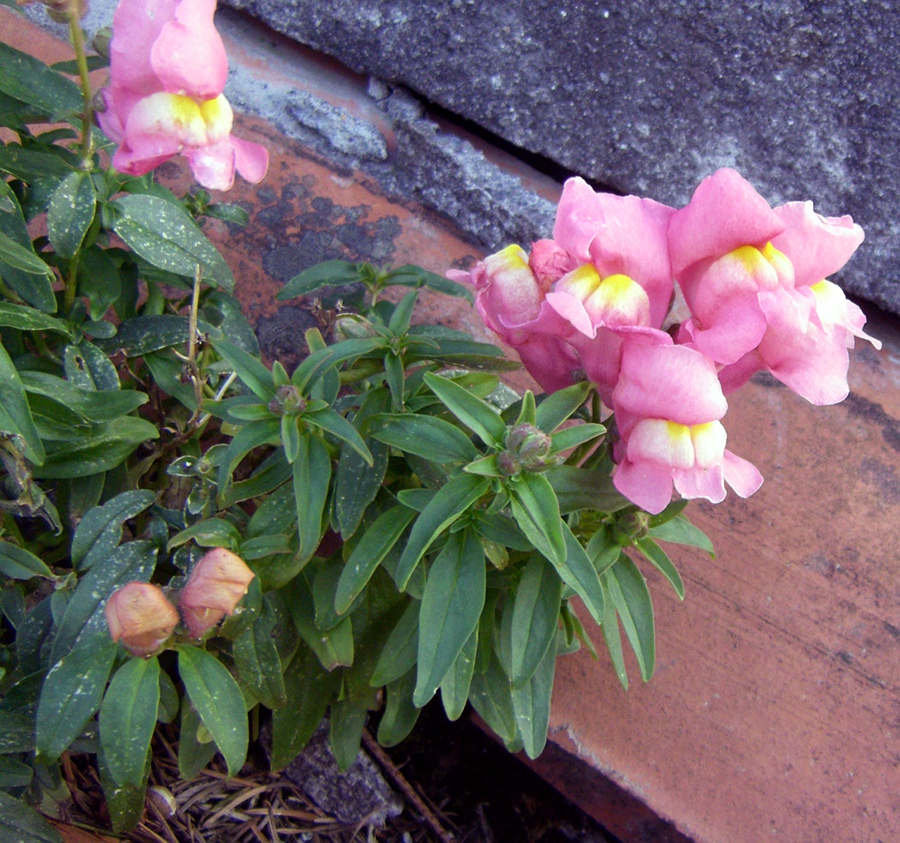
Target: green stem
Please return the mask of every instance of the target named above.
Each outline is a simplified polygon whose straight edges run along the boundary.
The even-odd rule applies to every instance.
[[[78,13],[76,8],[78,4],[72,3],[68,13],[70,36],[73,47],[75,51],[84,105],[82,121],[81,165],[84,170],[88,171],[92,170],[92,150],[93,96],[90,82],[83,34]]]

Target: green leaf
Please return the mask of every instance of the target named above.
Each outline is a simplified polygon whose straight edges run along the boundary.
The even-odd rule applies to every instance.
[[[187,317],[167,314],[134,317],[120,324],[114,338],[101,340],[97,342],[101,348],[110,352],[121,350],[129,357],[143,356],[149,353],[172,347],[184,347],[188,340],[189,323]]]
[[[119,390],[121,386],[116,368],[105,354],[96,345],[84,339],[77,345],[66,345],[64,352],[64,366],[67,380],[84,389],[101,390]]]
[[[346,613],[368,582],[374,572],[390,550],[395,546],[411,521],[417,515],[415,511],[401,505],[393,507],[380,515],[364,532],[358,544],[354,548],[342,571],[335,596],[335,610],[340,614]]]
[[[138,254],[154,266],[190,278],[194,277],[197,267],[201,268],[204,282],[232,292],[234,288],[234,278],[225,261],[184,209],[165,200],[151,195],[129,194],[110,203],[120,214],[113,226],[114,231]]]
[[[320,630],[315,624],[315,607],[312,591],[307,581],[306,572],[295,577],[284,592],[290,598],[289,606],[297,632],[310,649],[314,652],[325,669],[331,671],[338,667],[352,665],[354,660],[354,645],[352,619],[349,615],[338,625],[327,631]]]
[[[557,391],[545,397],[538,406],[536,412],[536,426],[546,433],[551,433],[583,405],[591,390],[591,384],[583,381],[566,388]]]
[[[610,595],[621,620],[627,636],[637,658],[643,680],[648,682],[655,670],[655,639],[654,616],[651,598],[644,577],[631,559],[623,554],[615,566],[609,569],[604,576]]]
[[[476,656],[478,645],[479,627],[475,628],[458,655],[452,666],[443,679],[440,686],[442,703],[448,720],[455,721],[462,715],[467,701],[475,668]]]
[[[413,703],[412,697],[416,679],[415,671],[410,670],[402,677],[387,685],[386,690],[386,702],[384,711],[378,726],[377,739],[380,745],[387,747],[395,746],[404,740],[411,732],[418,718],[420,711]]]
[[[326,286],[341,286],[358,283],[362,280],[360,265],[340,260],[332,260],[317,264],[303,271],[288,281],[275,298],[282,300],[302,296]]]
[[[475,673],[472,680],[469,699],[473,707],[490,728],[509,746],[516,744],[517,728],[509,680],[504,672],[497,654],[490,649],[490,658],[486,671]]]
[[[331,469],[331,460],[325,447],[318,437],[307,434],[300,439],[297,457],[292,466],[293,486],[297,517],[297,524],[299,543],[297,558],[301,563],[311,558],[321,541],[323,530],[323,515],[330,485]]]
[[[16,144],[8,143],[4,146],[0,146],[0,172],[4,172],[31,185],[33,190],[36,185],[52,193],[57,184],[71,172],[73,167],[66,159],[66,151],[59,147],[46,147],[42,150],[31,148],[26,149]],[[49,203],[49,194],[40,201]],[[26,210],[30,210],[26,201]]]
[[[64,419],[77,416],[73,423],[100,423],[116,420],[132,412],[147,402],[149,397],[144,393],[134,390],[108,390],[84,389],[52,374],[35,371],[23,371],[21,375],[22,383],[30,398],[33,414]],[[62,406],[54,414],[53,404]],[[33,396],[41,396],[37,401]]]
[[[539,555],[533,555],[523,570],[521,578],[516,588],[511,631],[511,681],[514,689],[521,688],[532,678],[554,641],[558,625],[563,582],[551,563]]]
[[[551,454],[568,450],[574,448],[583,443],[602,436],[607,430],[602,424],[576,424],[555,432],[552,436],[552,447]]]
[[[566,560],[566,544],[563,534],[558,504],[554,490],[543,475],[524,473],[518,476],[518,482],[509,486],[511,496],[510,503],[513,516],[522,531],[535,547],[557,566],[561,566]]]
[[[679,573],[667,554],[656,542],[649,538],[636,541],[636,546],[647,559],[663,574],[673,587],[678,597],[683,600],[685,593],[684,584]]]
[[[26,580],[36,576],[42,576],[50,579],[54,577],[53,573],[41,559],[29,551],[5,541],[0,541],[0,573],[11,579]]]
[[[471,305],[475,302],[472,293],[466,286],[426,270],[416,265],[405,265],[392,270],[385,279],[391,284],[405,286],[427,287],[443,294],[466,299]]]
[[[345,772],[351,767],[359,754],[362,736],[368,712],[365,706],[357,704],[353,699],[345,698],[332,703],[329,716],[329,744],[332,754],[340,772]]]
[[[561,515],[585,509],[611,513],[632,505],[630,501],[617,491],[608,472],[601,469],[586,469],[565,465],[561,465],[550,469],[544,473],[554,490],[558,499]]]
[[[283,769],[303,750],[324,716],[329,705],[338,693],[341,682],[340,671],[328,672],[323,668],[315,654],[303,647],[295,656],[285,673],[286,705],[274,711],[272,715],[272,749],[271,767],[274,772]]]
[[[105,761],[111,777],[117,785],[137,789],[145,787],[149,770],[147,761],[150,750],[150,742],[156,725],[160,694],[159,676],[160,672],[158,658],[130,658],[114,674],[101,706],[99,718],[99,731]]]
[[[651,526],[649,534],[652,538],[669,542],[696,547],[708,552],[715,559],[714,547],[711,541],[702,530],[693,525],[686,517],[677,516],[672,519],[656,526]]]
[[[34,777],[34,771],[32,767],[13,758],[0,757],[0,790],[22,787],[27,787],[32,781]],[[0,830],[2,830],[2,825],[0,825]]]
[[[7,432],[20,434],[25,439],[26,447],[25,454],[34,464],[41,465],[46,459],[44,446],[36,427],[26,396],[24,386],[17,370],[2,344],[0,344],[0,407],[17,428]]]
[[[442,402],[463,424],[474,432],[489,447],[498,448],[502,446],[506,433],[506,425],[494,408],[455,382],[428,372],[424,378],[426,383]]]
[[[77,253],[94,218],[96,202],[96,195],[91,174],[83,171],[77,171],[71,173],[61,182],[52,195],[48,210],[47,222],[50,241],[59,256],[68,259],[72,258]]]
[[[233,343],[222,340],[213,340],[212,343],[217,352],[226,360],[244,384],[262,401],[268,403],[275,395],[275,390],[272,373],[259,359]]]
[[[179,772],[183,780],[195,779],[209,763],[218,750],[216,743],[211,738],[209,731],[202,722],[199,712],[192,704],[190,699],[186,693],[182,699],[178,748],[178,758]]]
[[[241,542],[241,533],[231,522],[220,518],[208,518],[195,523],[186,529],[179,532],[169,540],[168,547],[170,551],[192,540],[201,547],[223,547],[233,551],[237,550]]]
[[[52,272],[46,263],[31,249],[26,248],[13,240],[5,234],[0,231],[0,260],[13,268],[32,275],[41,275],[52,276]]]
[[[409,672],[416,663],[418,648],[419,620],[421,603],[417,600],[411,600],[386,640],[371,676],[370,683],[372,687],[379,687],[395,681]]]
[[[420,708],[431,699],[477,626],[485,600],[486,567],[483,549],[474,531],[469,529],[453,534],[428,571],[420,612],[418,654],[418,676],[413,701]]]
[[[490,480],[476,475],[462,474],[452,479],[437,492],[417,518],[396,570],[395,577],[398,586],[402,591],[408,583],[420,560],[435,539],[477,501],[490,488]]]
[[[456,426],[442,419],[431,416],[408,414],[385,414],[374,415],[368,422],[366,430],[371,436],[388,445],[408,453],[414,453],[433,462],[442,464],[465,463],[478,459],[481,455],[466,434]]]
[[[46,458],[41,466],[34,468],[34,477],[41,479],[60,479],[84,477],[115,468],[127,459],[142,443],[160,437],[156,426],[143,419],[130,416],[124,416],[113,421],[98,425],[88,431],[79,431],[77,439],[51,442],[46,449]]]
[[[229,776],[237,775],[245,760],[249,737],[248,724],[243,695],[234,679],[225,667],[212,655],[204,650],[190,646],[181,646],[178,650],[179,672],[190,700],[225,759]]]
[[[49,117],[59,118],[79,113],[83,107],[81,91],[73,82],[51,69],[43,62],[0,41],[0,90],[12,97],[38,108]]]
[[[45,762],[53,762],[71,745],[100,706],[106,684],[118,646],[106,635],[95,637],[69,652],[50,669],[44,682],[36,715],[36,748],[39,758]]]
[[[511,696],[517,728],[522,739],[525,751],[529,758],[534,759],[541,754],[545,746],[548,733],[553,685],[557,656],[555,644],[547,650],[531,678],[520,688],[513,688]]]
[[[225,456],[220,465],[217,480],[219,506],[223,505],[223,501],[231,495],[232,473],[239,464],[250,451],[263,445],[280,443],[280,423],[278,419],[273,418],[260,420],[248,423],[237,432],[229,444]]]
[[[627,691],[629,682],[624,660],[624,655],[616,610],[613,599],[609,597],[605,602],[602,630],[614,669],[623,687]],[[603,582],[608,582],[604,575]]]
[[[50,825],[44,818],[24,802],[0,790],[0,838],[11,843],[63,843],[63,839],[57,830]]]
[[[346,443],[361,456],[370,469],[374,466],[374,458],[362,438],[353,425],[342,416],[330,409],[323,409],[315,412],[308,412],[303,415],[304,421],[329,433]]]
[[[282,664],[274,640],[277,620],[269,602],[264,597],[260,616],[257,621],[234,640],[232,647],[236,670],[241,682],[248,686],[259,701],[269,708],[274,710],[286,704],[287,700]]]
[[[148,582],[155,567],[157,550],[155,544],[148,540],[137,540],[114,548],[100,564],[94,566],[79,582],[69,601],[64,614],[59,624],[51,655],[51,662],[60,661],[75,646],[94,638],[109,640],[104,611],[106,601],[114,591],[132,581]]]
[[[564,564],[556,568],[564,582],[580,596],[596,622],[601,624],[605,611],[605,595],[597,571],[580,542],[566,522],[562,522],[563,534],[566,545],[566,558]]]
[[[124,285],[130,274],[137,272],[132,262],[121,264],[112,259],[109,250],[95,244],[81,252],[77,269],[78,295],[87,297],[90,318],[95,321],[102,319],[109,307],[119,301],[123,292]]]
[[[34,722],[31,716],[13,711],[0,710],[0,755],[27,753],[34,749]],[[37,675],[41,682],[43,681],[43,672]],[[11,699],[7,696],[4,701],[8,703]]]
[[[84,516],[78,525],[73,536],[70,554],[72,563],[75,568],[82,571],[88,570],[99,560],[107,561],[114,548],[120,543],[125,522],[135,517],[152,505],[156,498],[155,494],[149,490],[136,490],[121,493],[100,506],[90,509]]]

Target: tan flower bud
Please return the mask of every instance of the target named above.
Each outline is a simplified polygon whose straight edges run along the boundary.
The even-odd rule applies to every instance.
[[[232,615],[255,575],[239,556],[224,548],[216,548],[209,551],[199,560],[179,598],[179,604],[183,620],[191,636],[199,638],[219,623],[225,615]]]
[[[145,657],[153,654],[160,649],[173,632],[179,621],[178,611],[168,600],[158,586],[141,582],[131,582],[114,592],[106,603],[105,612],[108,628],[113,641],[120,641],[133,655]]]

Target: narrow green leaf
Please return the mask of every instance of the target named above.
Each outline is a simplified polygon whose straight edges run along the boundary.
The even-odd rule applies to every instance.
[[[297,517],[298,536],[300,545],[297,554],[298,559],[302,562],[312,557],[321,540],[323,532],[323,515],[330,483],[331,471],[331,460],[325,447],[318,437],[307,434],[301,438],[296,459],[293,464],[293,486]]]
[[[265,403],[269,402],[275,395],[275,389],[272,372],[256,357],[237,345],[224,340],[213,340],[212,343],[217,352],[226,360],[241,380],[258,398]]]
[[[534,554],[526,565],[516,589],[512,618],[511,641],[511,681],[514,689],[521,688],[529,681],[543,660],[555,638],[558,625],[563,582],[552,564],[539,555]]]
[[[6,789],[27,787],[32,781],[34,777],[34,771],[32,767],[15,759],[6,757],[0,757],[0,790]],[[2,831],[2,825],[0,825],[0,831]]]
[[[43,817],[24,802],[0,790],[0,838],[11,843],[63,843],[63,839],[57,830],[46,821]]]
[[[202,269],[204,282],[232,292],[234,288],[234,277],[223,258],[198,227],[185,209],[161,198],[145,194],[129,194],[110,203],[120,214],[113,226],[116,233],[138,254],[154,266],[193,279],[198,266]]]
[[[219,467],[217,483],[218,487],[218,498],[219,506],[223,505],[224,500],[231,495],[232,474],[237,467],[247,454],[254,449],[264,445],[280,443],[280,423],[278,419],[272,418],[250,422],[238,431],[229,444],[224,458]]]
[[[60,118],[80,113],[83,107],[82,97],[79,87],[35,57],[15,49],[6,43],[0,42],[0,90],[12,97],[40,109],[48,117]]]
[[[389,321],[388,328],[395,336],[400,336],[405,334],[409,330],[413,312],[418,296],[418,292],[414,291],[409,293],[396,305]]]
[[[489,479],[475,475],[461,474],[451,480],[437,492],[416,520],[411,533],[396,570],[396,579],[399,589],[404,589],[422,557],[435,539],[486,492],[491,484]]]
[[[38,756],[47,763],[56,760],[80,734],[89,720],[100,706],[117,647],[108,636],[97,636],[69,652],[50,669],[44,682],[36,715],[36,748]]]
[[[289,280],[276,296],[277,300],[282,300],[302,296],[326,286],[341,286],[358,283],[362,280],[360,265],[340,260],[332,260],[317,264],[303,271]]]
[[[21,378],[5,348],[0,343],[0,407],[18,429],[8,432],[21,434],[26,444],[25,454],[33,463],[40,465],[45,461],[46,455],[43,443],[34,422]]]
[[[479,627],[476,627],[442,681],[440,688],[442,702],[447,718],[452,721],[457,720],[463,713],[469,694],[472,679],[474,672],[478,643]]]
[[[537,549],[558,567],[566,560],[566,547],[556,494],[544,475],[523,473],[516,484],[510,486],[512,514],[521,530]]]
[[[216,743],[211,738],[209,731],[202,722],[199,712],[192,704],[189,697],[186,693],[182,700],[179,735],[178,752],[178,761],[180,776],[185,780],[195,779],[209,763],[218,750]]]
[[[168,547],[170,551],[192,540],[201,547],[223,547],[233,551],[237,550],[241,543],[241,532],[229,521],[218,518],[209,518],[196,522],[186,529],[179,532],[169,540]]]
[[[370,680],[371,687],[379,687],[395,681],[406,674],[416,663],[418,648],[419,620],[421,603],[417,600],[411,600],[385,642]]]
[[[77,253],[94,218],[96,202],[96,195],[91,174],[83,171],[76,171],[67,176],[54,191],[49,204],[47,220],[50,241],[57,253],[63,258],[70,259]]]
[[[485,600],[486,570],[484,552],[474,530],[468,529],[452,535],[428,571],[419,620],[418,666],[417,681],[413,698],[415,706],[422,707],[431,699],[477,626]]]
[[[603,621],[601,626],[613,666],[623,688],[627,691],[629,682],[624,660],[624,656],[616,609],[613,598],[609,595],[605,601]],[[604,590],[608,594],[608,574],[601,579],[605,585]]]
[[[590,382],[583,381],[552,393],[544,398],[537,407],[536,414],[536,425],[546,433],[551,433],[561,424],[569,418],[584,404],[591,390]]]
[[[245,760],[249,737],[247,716],[243,696],[236,682],[226,668],[214,656],[199,648],[190,646],[181,646],[178,650],[179,672],[189,698],[225,759],[229,776],[237,775]]]
[[[442,402],[463,424],[474,432],[489,447],[498,448],[502,446],[506,433],[506,424],[494,408],[455,382],[428,372],[424,378],[426,383]]]
[[[696,547],[708,552],[711,557],[715,558],[714,548],[712,543],[705,533],[694,525],[686,518],[682,516],[677,516],[670,520],[650,528],[649,535],[655,539]]]
[[[36,576],[40,576],[52,579],[54,574],[41,559],[29,551],[5,541],[0,541],[0,573],[11,579],[26,580]]]
[[[413,453],[440,464],[467,463],[480,458],[480,454],[467,435],[455,425],[435,416],[400,414],[377,414],[369,420],[366,430],[373,437],[391,446],[408,453]]]
[[[110,775],[118,786],[137,788],[145,787],[150,742],[156,725],[160,694],[159,676],[160,672],[158,659],[154,657],[149,659],[131,658],[118,669],[111,680],[100,710],[99,729],[105,761]]]
[[[650,594],[643,576],[632,560],[623,554],[615,566],[608,570],[605,576],[609,591],[629,641],[636,655],[644,681],[649,681],[655,669],[655,633],[653,608]]]
[[[420,711],[414,704],[412,699],[416,678],[415,671],[411,670],[403,676],[388,685],[385,690],[386,702],[384,711],[378,726],[377,739],[380,745],[387,747],[395,746],[404,740],[411,732],[418,718]]]
[[[393,507],[380,515],[364,532],[358,544],[354,548],[342,571],[335,596],[335,610],[340,614],[345,614],[368,582],[374,572],[390,550],[394,547],[416,514],[414,510],[401,505]]]
[[[517,728],[523,742],[525,751],[529,758],[534,759],[540,755],[545,747],[548,733],[553,682],[557,658],[556,647],[552,646],[546,652],[531,678],[521,688],[513,688],[511,696]]]
[[[298,418],[293,415],[286,414],[281,416],[280,422],[282,446],[284,450],[285,458],[289,464],[293,464],[296,460],[301,446],[301,437],[298,425]]]
[[[673,587],[680,600],[684,600],[685,590],[683,580],[668,555],[656,542],[649,538],[636,541],[636,545],[643,555],[663,574]]]
[[[290,609],[296,630],[304,642],[316,655],[324,668],[330,672],[339,667],[352,665],[354,661],[354,645],[352,617],[348,616],[341,623],[327,631],[320,630],[316,624],[314,598],[304,570],[299,576],[295,576],[290,584],[282,593],[288,596]]]
[[[34,477],[41,479],[65,479],[85,477],[115,468],[125,461],[142,443],[159,437],[159,431],[155,425],[141,418],[126,416],[96,426],[85,432],[78,431],[78,439],[55,441],[47,445],[45,461],[34,470]]]
[[[156,498],[152,491],[144,489],[125,492],[119,494],[102,505],[90,509],[84,516],[78,525],[73,536],[70,554],[72,563],[76,569],[84,571],[89,569],[99,560],[106,560],[121,540],[125,522],[135,517],[152,505]]]
[[[346,443],[361,456],[370,469],[374,466],[374,458],[360,435],[354,426],[341,415],[330,409],[323,409],[315,412],[308,412],[303,415],[304,421],[329,433]]]
[[[552,447],[551,454],[566,451],[593,439],[600,437],[607,431],[603,425],[595,424],[578,424],[559,430],[552,435]]]
[[[287,701],[282,665],[275,643],[275,637],[277,620],[269,602],[264,597],[260,616],[256,622],[233,641],[233,654],[237,673],[241,681],[248,686],[260,702],[272,710],[284,705]]]
[[[24,331],[51,331],[71,336],[71,330],[68,324],[61,320],[33,308],[9,302],[0,302],[0,327],[9,327]]]
[[[486,672],[476,672],[473,677],[469,696],[469,700],[476,711],[493,731],[509,746],[514,745],[517,737],[517,726],[512,701],[510,683],[495,652],[488,645],[490,656]]]
[[[630,501],[616,490],[608,472],[601,469],[584,469],[573,466],[561,465],[549,469],[544,474],[556,493],[562,515],[585,509],[611,513],[632,505]]]
[[[386,280],[393,284],[404,286],[425,286],[443,294],[466,299],[471,304],[475,302],[471,291],[468,287],[414,265],[405,265],[392,270],[388,275]]]

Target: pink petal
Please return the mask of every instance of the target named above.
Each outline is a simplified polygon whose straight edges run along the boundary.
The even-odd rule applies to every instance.
[[[785,225],[753,187],[734,170],[725,168],[718,171],[701,182],[687,206],[675,212],[670,221],[668,229],[670,254],[674,274],[677,279],[686,268],[701,260],[720,257],[743,245],[762,246],[784,230]]]
[[[119,109],[127,108],[131,105],[118,96],[120,89],[140,98],[164,90],[151,64],[151,51],[162,29],[174,15],[179,0],[122,0],[117,7],[113,21],[114,36],[111,45],[111,64],[110,73],[112,86],[117,95]],[[121,115],[123,122],[127,118],[127,114]]]
[[[812,202],[790,202],[773,210],[786,226],[784,231],[772,239],[772,244],[789,258],[795,267],[796,286],[810,286],[828,277],[843,267],[864,239],[864,232],[859,225],[854,224],[851,217],[826,218],[814,213]]]
[[[235,153],[235,165],[238,172],[245,180],[252,184],[261,182],[266,174],[269,162],[269,152],[264,146],[231,136],[231,144]]]
[[[620,410],[627,414],[641,418],[665,419],[688,425],[701,424],[722,418],[727,410],[727,404],[717,377],[715,365],[698,351],[684,346],[664,345],[652,346],[631,340],[624,345],[619,380],[613,395],[613,405],[618,417]]]
[[[714,503],[718,503],[724,500],[726,496],[722,466],[718,465],[706,469],[698,467],[687,470],[674,470],[673,475],[675,487],[683,498],[689,499],[704,498]]]
[[[166,91],[190,96],[200,100],[213,99],[223,92],[227,78],[228,66],[227,56],[221,37],[215,27],[213,19],[217,0],[178,0],[172,14],[162,27],[151,51],[150,60],[154,71]]]
[[[763,483],[763,477],[756,467],[748,461],[735,455],[726,449],[723,456],[723,466],[725,480],[738,495],[744,498],[748,497],[757,491]]]
[[[617,490],[635,504],[651,514],[658,514],[671,502],[673,487],[672,469],[650,462],[643,462],[636,464],[626,460],[616,466],[613,476],[613,483]]]
[[[185,150],[185,154],[189,161],[192,173],[198,184],[208,189],[227,190],[233,185],[235,169],[235,152],[229,138],[214,144],[208,145],[190,150]]]

